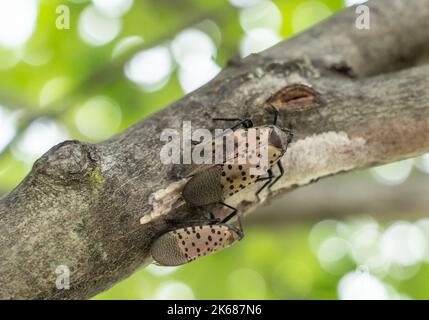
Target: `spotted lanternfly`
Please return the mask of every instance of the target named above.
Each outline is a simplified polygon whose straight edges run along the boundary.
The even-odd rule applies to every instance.
[[[178,266],[192,261],[198,258],[223,249],[242,239],[243,235],[241,230],[225,223],[216,223],[218,224],[201,225],[177,229],[166,233],[155,240],[151,247],[151,255],[157,264],[165,266]]]
[[[190,205],[196,207],[201,207],[212,204],[219,203],[234,210],[223,222],[229,220],[236,212],[235,208],[226,205],[223,201],[244,189],[251,184],[260,181],[266,181],[256,193],[257,198],[262,190],[267,187],[270,188],[284,175],[284,170],[280,160],[285,153],[288,145],[291,142],[293,135],[289,129],[285,128],[281,128],[276,125],[278,113],[277,109],[273,106],[274,114],[273,124],[259,127],[253,127],[257,130],[256,139],[256,147],[252,149],[253,156],[259,157],[262,150],[266,150],[268,154],[268,162],[266,166],[260,169],[258,164],[253,164],[249,162],[242,164],[238,162],[209,165],[210,166],[200,166],[189,175],[190,179],[183,188],[182,195],[185,201]],[[247,135],[248,129],[252,128],[254,123],[249,119],[239,119],[215,118],[214,120],[234,121],[238,122],[233,128],[235,137],[239,135]],[[235,145],[234,151],[226,155],[224,160],[229,159],[237,159],[248,151],[249,146],[247,142],[245,145]],[[268,176],[253,175],[251,169],[263,170]],[[272,169],[276,164],[280,172],[279,176],[274,176]],[[260,138],[263,133],[268,137],[265,143]],[[245,128],[236,130],[239,126],[243,126]],[[216,141],[212,143],[214,148]],[[252,153],[247,156],[252,157]]]
[[[292,139],[293,135],[289,129],[276,126],[278,111],[273,106],[274,114],[274,120],[272,125],[254,127],[257,131],[254,148],[252,148],[253,156],[258,157],[263,150],[267,151],[268,161],[265,168],[258,168],[258,164],[253,164],[249,162],[241,163],[237,161],[228,162],[229,159],[238,159],[243,153],[251,157],[252,153],[248,153],[250,141],[243,144],[235,143],[233,150],[224,155],[224,163],[211,165],[204,165],[200,166],[189,174],[190,179],[183,188],[182,197],[191,207],[201,207],[218,203],[231,209],[231,213],[221,221],[214,224],[205,224],[173,230],[162,235],[153,242],[151,249],[152,256],[158,264],[166,266],[174,266],[187,263],[207,254],[218,251],[242,239],[243,235],[240,217],[238,217],[239,229],[226,223],[237,214],[237,209],[223,202],[223,201],[254,183],[260,181],[266,181],[256,193],[256,197],[265,187],[269,188],[277,182],[280,177],[284,175],[284,170],[280,161]],[[254,126],[250,119],[237,119],[217,118],[213,120],[235,121],[238,123],[231,128],[235,136],[247,135],[247,131]],[[267,176],[256,176],[251,169],[262,170]],[[272,169],[277,164],[281,175],[274,176]],[[213,154],[215,153],[215,146],[218,141],[212,142]],[[261,138],[264,133],[267,137],[266,142]],[[242,125],[244,129],[236,129]]]

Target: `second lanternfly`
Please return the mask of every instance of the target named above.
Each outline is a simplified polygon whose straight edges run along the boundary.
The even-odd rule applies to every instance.
[[[170,266],[179,265],[190,262],[200,257],[220,250],[242,239],[243,233],[240,216],[238,215],[238,228],[228,224],[231,219],[237,215],[237,209],[225,203],[225,200],[252,184],[263,181],[263,185],[254,193],[258,199],[261,191],[274,185],[284,173],[284,169],[280,160],[286,152],[288,146],[294,136],[288,128],[281,128],[277,126],[278,111],[273,106],[274,114],[274,119],[271,125],[255,127],[250,119],[224,118],[215,118],[215,120],[232,121],[237,122],[231,129],[234,141],[234,148],[224,154],[224,163],[198,167],[188,175],[189,179],[183,189],[182,196],[185,202],[192,208],[203,208],[215,204],[220,204],[232,210],[225,218],[219,219],[210,213],[210,222],[177,229],[167,232],[156,239],[152,245],[151,250],[152,257],[158,264]],[[220,136],[211,143],[212,152],[214,156],[216,146],[223,142],[227,136]],[[249,161],[252,157],[261,158],[264,151],[267,155],[267,163],[263,166],[256,161]],[[248,139],[250,128],[255,129],[256,134],[253,139]],[[279,175],[275,176],[273,172],[274,165],[279,168]],[[244,144],[238,137],[246,137]],[[265,176],[257,173],[262,171]],[[238,129],[241,125],[244,128]],[[262,139],[265,135],[266,139]]]

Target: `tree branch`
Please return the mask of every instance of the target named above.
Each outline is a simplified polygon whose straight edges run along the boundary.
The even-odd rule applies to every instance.
[[[383,186],[368,178],[345,175],[332,177],[293,191],[287,196],[272,202],[268,205],[258,209],[245,221],[249,224],[266,225],[276,225],[307,222],[309,223],[326,219],[342,219],[354,217],[370,216],[380,221],[391,221],[395,219],[408,219],[415,220],[427,217],[427,211],[429,207],[429,200],[426,195],[427,183],[427,177],[411,177],[405,182],[395,186]]]
[[[282,161],[288,173],[270,194],[263,194],[261,203],[256,203],[252,191],[238,193],[230,202],[246,214],[270,199],[323,177],[415,156],[429,150],[429,65],[399,70],[411,64],[428,42],[429,0],[380,0],[371,2],[371,30],[359,30],[355,28],[354,8],[350,8],[309,31],[264,52],[230,64],[222,73],[208,84],[109,140],[95,145],[69,141],[57,145],[36,162],[31,172],[17,188],[0,200],[0,298],[86,298],[102,291],[134,272],[139,266],[151,263],[150,245],[159,234],[187,224],[187,219],[195,219],[199,213],[180,201],[180,189],[186,182],[182,178],[187,166],[163,165],[158,158],[162,144],[159,138],[163,128],[181,128],[181,120],[191,120],[194,128],[214,128],[211,118],[215,116],[252,117],[256,125],[270,123],[272,116],[266,107],[272,102],[281,112],[280,125],[292,128],[296,138]],[[55,268],[65,264],[72,272],[70,290],[57,290]],[[223,209],[214,207],[214,214],[223,215]]]

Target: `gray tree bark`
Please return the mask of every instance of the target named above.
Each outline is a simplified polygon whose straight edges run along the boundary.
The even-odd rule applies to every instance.
[[[191,120],[194,128],[215,128],[210,119],[214,116],[252,117],[256,125],[269,123],[272,117],[267,108],[270,101],[281,111],[280,124],[291,128],[295,134],[295,140],[282,160],[287,173],[271,193],[264,194],[258,204],[251,191],[238,193],[231,202],[245,214],[262,205],[266,201],[323,177],[415,156],[429,150],[429,65],[417,65],[429,48],[429,0],[381,0],[369,2],[371,23],[369,30],[358,30],[355,25],[357,15],[353,6],[300,35],[241,61],[233,61],[211,82],[109,140],[93,145],[77,141],[67,141],[56,146],[36,161],[30,174],[11,192],[0,200],[0,297],[4,299],[19,298],[64,298],[69,299],[88,298],[108,288],[151,261],[149,252],[152,241],[163,232],[186,224],[187,219],[201,218],[185,204],[180,202],[180,189],[185,182],[182,178],[184,166],[163,165],[158,157],[161,149],[160,133],[166,128],[180,129],[182,120]],[[71,269],[70,290],[58,290],[55,285],[56,278],[55,269],[60,265],[66,265]],[[215,207],[215,214],[222,215],[225,210]]]

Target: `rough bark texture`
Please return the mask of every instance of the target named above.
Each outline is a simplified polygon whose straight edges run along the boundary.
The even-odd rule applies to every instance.
[[[159,154],[161,146],[160,133],[165,128],[181,128],[182,120],[191,120],[194,128],[215,128],[210,119],[214,116],[252,117],[256,125],[271,121],[272,116],[266,107],[268,99],[281,110],[280,124],[294,130],[295,139],[283,160],[287,173],[270,195],[264,194],[262,203],[255,203],[252,191],[239,193],[232,201],[245,214],[262,204],[265,200],[323,177],[415,156],[429,150],[429,66],[411,67],[429,47],[429,0],[381,0],[370,2],[371,30],[358,30],[355,26],[355,7],[350,8],[300,35],[241,61],[232,61],[213,81],[111,139],[96,145],[68,141],[54,147],[35,163],[32,171],[17,188],[0,200],[0,298],[87,298],[108,288],[151,260],[149,253],[151,242],[160,234],[171,228],[186,224],[186,218],[195,218],[198,214],[183,203],[170,209],[170,199],[179,197],[184,167],[161,165]],[[70,290],[57,290],[55,268],[66,264],[72,272]],[[223,210],[215,208],[215,214],[224,214]]]

